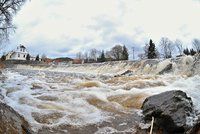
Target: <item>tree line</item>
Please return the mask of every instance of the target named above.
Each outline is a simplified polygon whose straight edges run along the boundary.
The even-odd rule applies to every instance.
[[[112,61],[128,60],[129,59],[129,55],[127,47],[124,45],[116,45],[109,50],[109,51],[100,50],[94,49],[96,48],[90,49],[90,50],[83,53],[82,52],[78,52],[76,55],[76,58],[79,59],[84,60],[85,63],[99,62]]]
[[[184,48],[183,45],[182,41],[178,39],[177,38],[174,42],[169,39],[170,38],[164,37],[160,40],[158,47],[156,48],[156,46],[153,42],[151,38],[149,42],[149,43],[145,45],[143,49],[144,49],[144,53],[137,54],[140,59],[146,59],[163,58],[172,58],[173,53],[177,53],[179,54],[175,56],[190,55],[195,55],[196,53],[200,53],[200,40],[198,39],[193,39],[192,44],[192,48]],[[158,50],[157,48],[159,48]]]

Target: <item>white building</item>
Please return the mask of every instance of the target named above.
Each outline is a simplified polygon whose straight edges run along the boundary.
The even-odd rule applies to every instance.
[[[34,61],[36,58],[30,55],[27,50],[25,46],[21,45],[17,47],[17,49],[10,52],[6,55],[6,60],[26,60],[27,55],[29,54],[30,56],[30,60]],[[41,57],[39,60],[41,61]]]

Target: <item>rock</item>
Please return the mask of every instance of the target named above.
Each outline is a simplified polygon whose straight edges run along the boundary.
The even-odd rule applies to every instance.
[[[130,76],[133,75],[133,71],[129,70],[125,71],[124,73],[113,76],[115,77],[126,76]]]
[[[10,107],[5,104],[1,102],[0,103],[0,134],[30,134],[34,133],[30,128],[30,126],[26,120],[16,112]]]
[[[120,75],[122,76],[129,76],[133,74],[133,72],[134,71],[129,70],[125,71],[125,72]]]
[[[200,134],[200,121],[199,119],[198,123],[197,123],[186,133],[191,134]]]
[[[43,87],[36,83],[33,83],[31,88],[32,90],[37,89],[42,89]]]
[[[167,65],[166,66],[166,67],[161,70],[158,74],[162,74],[170,72],[172,69],[173,65],[171,63]]]
[[[195,114],[194,110],[193,105],[191,98],[187,96],[185,92],[178,90],[172,90],[174,91],[169,91],[156,95],[150,97],[145,100],[142,106],[142,108],[144,116],[144,120],[147,121],[151,121],[152,117],[156,118],[155,119],[155,125],[156,125],[164,130],[165,132],[170,134],[175,133],[183,133],[189,130],[191,126],[190,127],[187,123],[187,118]]]

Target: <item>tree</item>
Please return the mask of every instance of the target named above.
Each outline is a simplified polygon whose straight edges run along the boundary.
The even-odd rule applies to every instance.
[[[29,61],[31,56],[29,55],[31,54],[27,54],[26,59],[27,60]]]
[[[160,43],[160,48],[161,46],[162,53],[165,59],[166,58],[171,58],[172,57],[172,53],[174,49],[173,44],[173,42],[166,37],[162,37]]]
[[[139,53],[138,56],[139,59],[142,60],[146,58],[145,54],[143,53]]]
[[[79,59],[83,59],[83,55],[82,52],[78,52],[76,55],[76,58]]]
[[[106,60],[104,51],[102,51],[99,59],[99,62],[105,62]]]
[[[128,50],[124,44],[122,54],[122,60],[128,60],[129,56]]]
[[[152,59],[157,58],[156,50],[155,45],[151,39],[150,38],[150,42],[149,43],[147,55],[148,59]]]
[[[25,3],[26,0],[0,0],[0,41],[1,41],[0,43],[2,43],[2,41],[7,40],[11,31],[13,31],[14,28],[15,30],[15,27],[12,22],[13,17],[24,3]]]
[[[106,61],[112,61],[113,60],[111,51],[106,51],[105,54]]]
[[[101,52],[94,48],[90,50],[89,55],[89,59],[95,61],[97,61],[97,56],[98,58]]]
[[[89,60],[87,59],[89,59],[88,54],[88,52],[85,52],[84,55],[84,63],[88,63]]]
[[[196,54],[197,53],[193,48],[191,49],[190,50],[190,55],[192,55],[192,56]]]
[[[5,61],[6,60],[6,56],[4,55],[2,55],[1,60],[1,61]]]
[[[43,62],[44,61],[45,62],[47,58],[47,57],[44,53],[41,58]]]
[[[37,55],[35,60],[38,61],[39,61],[40,57],[39,59],[39,55]]]
[[[193,39],[193,43],[192,41],[193,45],[194,49],[195,48],[197,53],[200,53],[200,40],[198,39]]]
[[[183,51],[183,45],[181,44],[184,44],[180,41],[182,40],[176,39],[174,43],[174,44],[176,47],[178,51],[179,55],[182,55]]]
[[[122,59],[123,47],[120,45],[115,45],[111,50],[111,54],[113,58],[113,59],[117,60],[117,61]]]
[[[187,48],[183,50],[183,53],[186,55],[190,55],[190,52],[188,48]]]

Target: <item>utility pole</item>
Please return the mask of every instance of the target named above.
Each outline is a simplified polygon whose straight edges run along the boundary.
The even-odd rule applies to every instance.
[[[132,47],[133,55],[133,61],[135,59],[134,52],[134,47]]]

